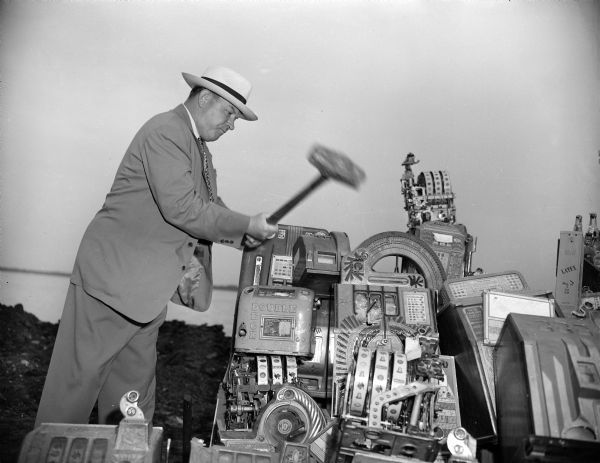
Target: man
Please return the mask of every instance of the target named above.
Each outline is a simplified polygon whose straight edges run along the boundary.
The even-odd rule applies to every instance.
[[[235,119],[256,120],[257,116],[246,104],[252,87],[245,78],[228,68],[212,66],[200,77],[184,73],[183,77],[192,89],[186,101],[172,110],[155,116],[142,126],[127,149],[103,206],[87,228],[79,248],[36,420],[36,427],[44,422],[86,423],[97,399],[100,424],[119,420],[119,401],[127,391],[136,390],[140,393],[139,406],[150,421],[154,413],[156,349],[158,330],[165,318],[167,302],[171,299],[199,310],[207,310],[212,293],[211,246],[214,241],[240,248],[244,245],[254,247],[277,233],[277,226],[267,222],[265,213],[249,216],[228,209],[217,194],[216,174],[206,142],[216,141],[229,130],[234,130]]]

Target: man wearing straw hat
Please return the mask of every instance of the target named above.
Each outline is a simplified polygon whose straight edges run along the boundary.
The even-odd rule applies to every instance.
[[[213,242],[236,247],[255,247],[276,233],[278,227],[267,222],[267,213],[249,216],[228,209],[217,194],[216,172],[206,143],[215,141],[233,128],[237,118],[252,121],[258,118],[246,103],[252,87],[244,77],[226,67],[210,67],[200,77],[186,73],[182,75],[192,89],[186,101],[172,110],[155,116],[142,126],[127,149],[103,206],[87,228],[78,251],[36,420],[36,426],[46,422],[86,424],[97,399],[99,423],[112,423],[120,419],[119,406],[121,396],[132,389],[140,393],[139,406],[147,419],[152,420],[155,406],[156,343],[159,329],[165,318],[167,302],[171,300],[199,311],[208,310],[212,293],[211,246]]]

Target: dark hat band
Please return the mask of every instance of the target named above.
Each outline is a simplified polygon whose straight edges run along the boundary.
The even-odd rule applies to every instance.
[[[247,100],[240,94],[228,86],[216,80],[203,76],[202,78],[216,85],[229,93],[237,99],[239,100],[245,105]]]

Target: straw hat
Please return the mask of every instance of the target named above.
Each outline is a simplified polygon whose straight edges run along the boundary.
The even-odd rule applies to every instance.
[[[257,116],[251,109],[246,106],[247,100],[250,94],[252,87],[249,81],[239,74],[231,69],[224,67],[209,67],[204,72],[202,77],[183,72],[182,75],[185,81],[193,88],[199,86],[203,87],[219,95],[228,101],[241,111],[243,119],[251,121],[257,120]]]

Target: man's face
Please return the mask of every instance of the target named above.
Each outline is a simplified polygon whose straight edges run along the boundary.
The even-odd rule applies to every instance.
[[[198,101],[200,108],[198,122],[199,137],[208,142],[216,140],[229,130],[234,130],[234,122],[241,114],[237,108],[223,98],[211,92],[203,92],[199,94]]]

